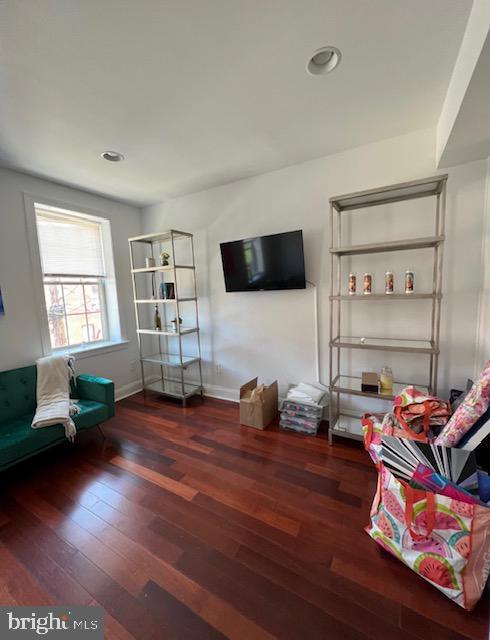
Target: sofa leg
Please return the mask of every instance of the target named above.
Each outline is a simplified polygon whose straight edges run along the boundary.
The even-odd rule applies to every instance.
[[[106,439],[106,437],[103,431],[101,426],[99,425],[101,424],[97,424],[97,427],[101,435],[104,440]]]

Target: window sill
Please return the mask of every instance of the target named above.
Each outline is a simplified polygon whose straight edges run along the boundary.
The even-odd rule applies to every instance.
[[[124,349],[131,343],[127,340],[111,341],[102,342],[92,346],[82,347],[78,346],[72,348],[58,349],[52,353],[72,355],[78,360],[90,357]]]

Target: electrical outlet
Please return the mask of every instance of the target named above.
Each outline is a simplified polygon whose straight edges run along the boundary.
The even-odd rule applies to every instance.
[[[217,377],[219,377],[222,375],[223,371],[223,365],[219,363],[216,363],[215,366],[215,372]]]

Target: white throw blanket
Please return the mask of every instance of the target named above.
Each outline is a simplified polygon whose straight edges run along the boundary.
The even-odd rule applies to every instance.
[[[52,425],[60,424],[64,426],[66,437],[72,442],[76,433],[76,428],[71,415],[80,411],[70,398],[70,381],[73,376],[73,367],[74,357],[65,355],[53,355],[37,360],[37,409],[32,424],[32,428],[39,428]]]
[[[299,401],[310,402],[318,404],[325,394],[326,390],[317,387],[306,383],[300,382],[297,386],[292,388],[289,390],[287,398],[291,400],[295,400]]]

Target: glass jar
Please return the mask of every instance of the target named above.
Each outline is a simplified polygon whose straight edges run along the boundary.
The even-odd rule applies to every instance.
[[[386,366],[382,368],[380,376],[380,394],[392,394],[393,390],[393,373],[391,367]]]

